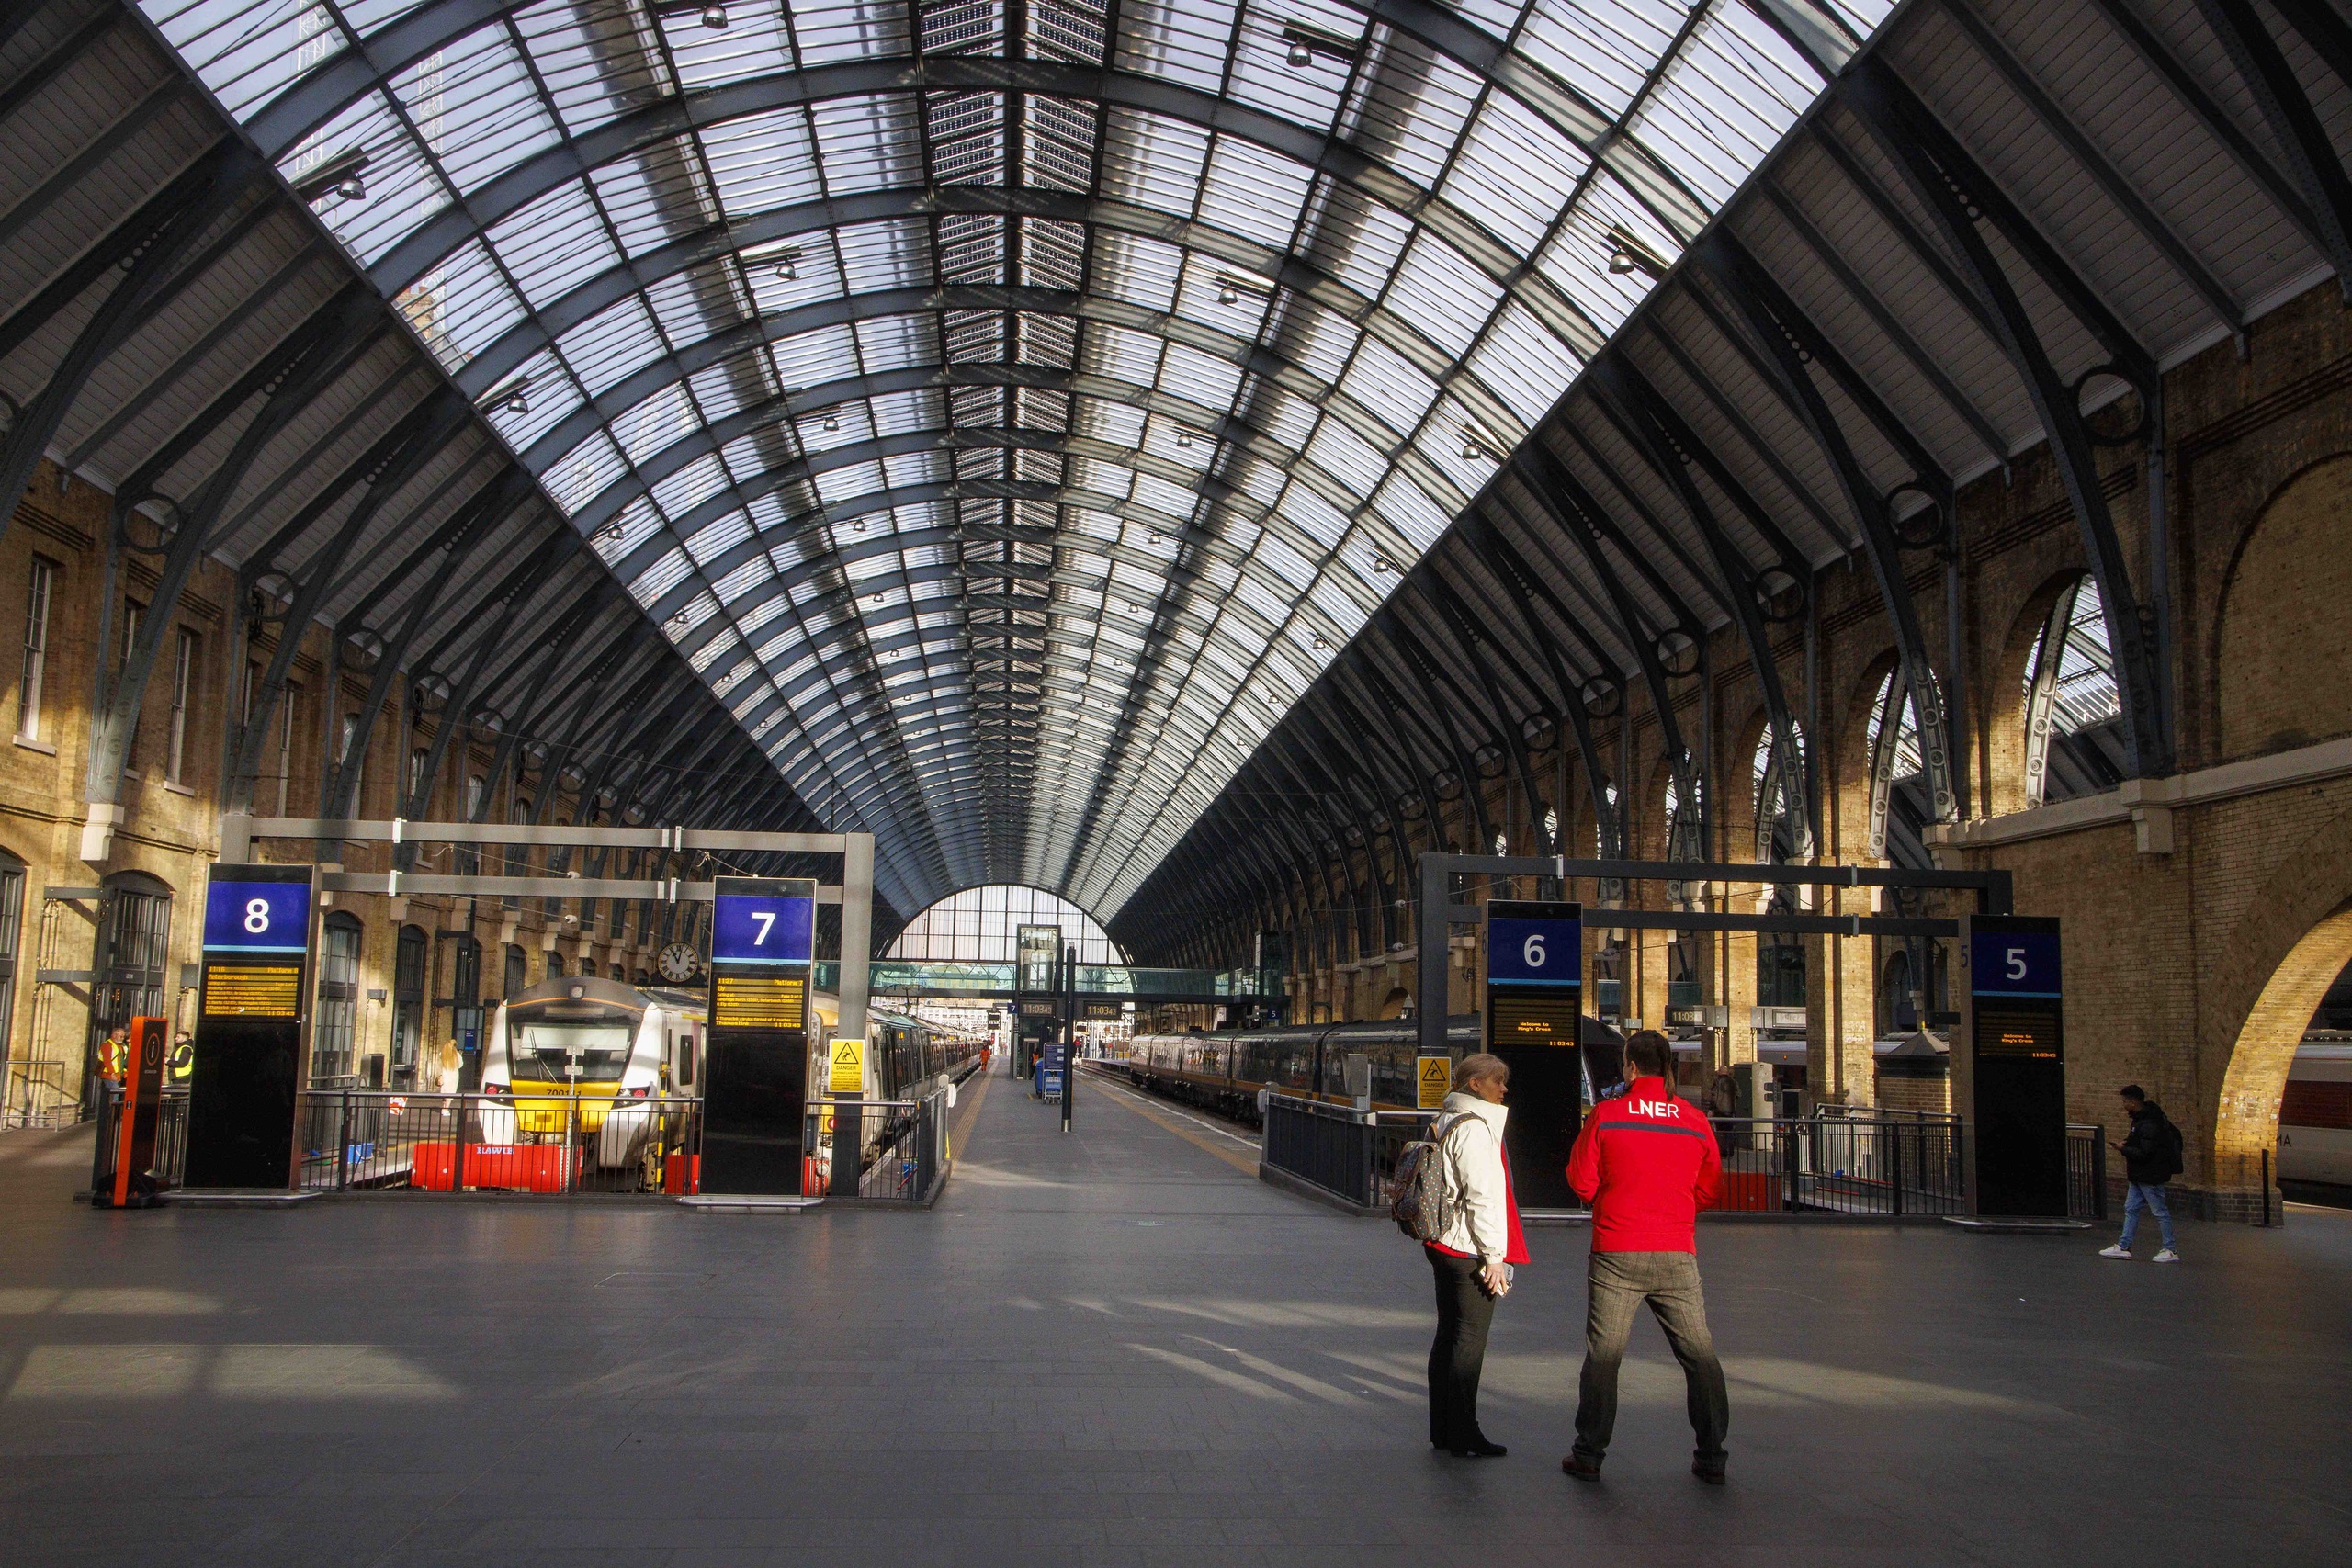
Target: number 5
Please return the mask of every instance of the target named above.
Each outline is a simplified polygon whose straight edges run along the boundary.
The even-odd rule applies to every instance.
[[[753,920],[758,923],[760,930],[754,940],[754,945],[763,945],[773,925],[775,917],[774,913],[769,911],[755,911],[752,916]]]
[[[2024,980],[2028,976],[2028,967],[2023,948],[2012,947],[2007,950],[2007,978],[2013,980]]]
[[[1522,961],[1529,968],[1539,968],[1544,965],[1547,956],[1544,935],[1540,932],[1527,936],[1522,947]]]

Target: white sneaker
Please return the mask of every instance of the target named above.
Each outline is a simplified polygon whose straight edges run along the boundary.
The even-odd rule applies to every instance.
[[[2152,1261],[2158,1263],[2177,1263],[2183,1261],[2178,1254],[2169,1247],[2156,1253]]]
[[[2118,1243],[2102,1249],[2098,1255],[2102,1258],[2117,1259],[2130,1260],[2133,1254]]]

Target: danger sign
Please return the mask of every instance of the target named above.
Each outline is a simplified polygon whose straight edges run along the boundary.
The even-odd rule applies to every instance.
[[[1418,1110],[1433,1111],[1441,1109],[1451,1086],[1452,1064],[1450,1055],[1430,1055],[1417,1057]]]
[[[854,1038],[836,1038],[830,1043],[830,1066],[828,1089],[834,1094],[852,1094],[863,1092],[864,1085],[863,1063],[865,1041]]]

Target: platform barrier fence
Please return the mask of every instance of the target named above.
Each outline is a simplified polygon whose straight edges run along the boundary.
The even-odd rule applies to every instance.
[[[918,1100],[831,1101],[810,1105],[805,1124],[804,1148],[808,1151],[804,1190],[829,1198],[916,1205],[932,1202],[946,1172],[950,1152],[947,1140],[948,1092],[944,1086]],[[843,1119],[856,1119],[859,1164],[853,1185],[836,1178],[836,1155]]]
[[[2066,1162],[2069,1218],[2104,1222],[2109,1216],[2109,1195],[2107,1170],[2108,1144],[2103,1124],[2069,1124],[2066,1129]]]
[[[1717,1210],[1724,1213],[1810,1214],[1892,1219],[1964,1213],[1961,1128],[1958,1118],[1890,1113],[1790,1119],[1715,1119],[1711,1124],[1723,1157],[1724,1178]],[[1426,1134],[1431,1113],[1359,1108],[1274,1093],[1267,1098],[1261,1160],[1265,1168],[1362,1210],[1385,1210],[1391,1201],[1397,1156],[1406,1144]],[[2070,1181],[2070,1212],[2077,1218],[2104,1218],[2103,1144],[2096,1128],[2069,1129],[2070,1165],[2080,1162],[2085,1178]]]

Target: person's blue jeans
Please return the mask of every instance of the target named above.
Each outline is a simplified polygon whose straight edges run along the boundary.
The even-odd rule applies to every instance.
[[[2164,1247],[2170,1249],[2175,1246],[2175,1234],[2164,1184],[2145,1184],[2127,1183],[2124,1217],[2120,1245],[2127,1250],[2132,1247],[2141,1212],[2143,1207],[2153,1211],[2158,1220]]]

